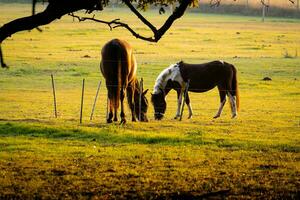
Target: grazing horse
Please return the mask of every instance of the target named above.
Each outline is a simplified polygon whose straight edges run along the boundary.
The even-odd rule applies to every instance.
[[[148,90],[144,91],[141,93],[139,83],[137,77],[136,78],[137,65],[136,61],[132,48],[126,41],[118,39],[113,39],[104,45],[101,52],[102,58],[100,65],[100,69],[106,81],[106,86],[108,91],[109,107],[109,113],[107,119],[107,123],[111,123],[114,116],[113,121],[118,121],[117,115],[117,111],[119,107],[119,100],[121,103],[121,111],[120,115],[121,119],[121,124],[127,123],[126,122],[124,110],[124,103],[125,91],[126,89],[127,99],[132,116],[132,121],[136,121],[136,117],[138,117],[140,113],[138,108],[139,104],[139,98],[141,94],[141,122],[142,121],[148,121],[146,113],[148,108],[148,102],[145,96]],[[114,110],[114,115],[113,114],[113,108]]]
[[[187,64],[182,61],[178,63],[171,65],[160,73],[156,80],[153,93],[151,99],[155,111],[154,115],[155,119],[159,120],[162,119],[166,110],[166,102],[165,98],[171,89],[173,89],[177,91],[178,104],[175,119],[180,117],[180,110],[183,96],[188,80],[189,84],[188,91],[195,92],[205,92],[210,90],[217,86],[220,97],[220,106],[214,118],[220,117],[224,105],[226,101],[226,94],[229,98],[233,118],[237,116],[237,111],[239,108],[239,99],[237,77],[237,71],[233,65],[222,61],[217,61],[201,64]],[[192,109],[189,96],[187,91],[185,101],[188,107],[189,113],[188,119],[192,117]]]

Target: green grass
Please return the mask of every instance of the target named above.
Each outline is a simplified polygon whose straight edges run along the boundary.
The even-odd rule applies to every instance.
[[[10,66],[10,70],[0,70],[0,198],[14,198],[23,199],[44,198],[159,199],[232,198],[230,199],[279,198],[295,199],[299,198],[300,178],[300,59],[295,53],[300,50],[300,20],[273,18],[264,23],[260,23],[260,18],[231,16],[209,15],[190,13],[175,23],[160,42],[153,44],[138,40],[122,29],[109,30],[106,26],[90,22],[75,23],[69,16],[43,27],[43,34],[36,31],[18,33],[4,42],[2,46],[6,61]],[[165,119],[159,122],[153,120],[153,107],[149,108],[150,123],[128,123],[122,126],[117,124],[107,125],[105,121],[106,88],[102,85],[93,121],[88,121],[98,81],[103,79],[99,71],[100,50],[104,43],[116,37],[128,40],[133,46],[138,62],[138,77],[144,78],[146,88],[152,89],[156,78],[160,71],[172,63],[182,60],[192,63],[198,63],[218,59],[222,59],[234,64],[238,70],[239,85],[241,96],[241,108],[238,118],[234,120],[230,119],[229,105],[225,107],[221,119],[212,119],[219,106],[217,89],[201,94],[190,93],[194,114],[193,119],[188,120],[186,110],[182,122],[173,119],[176,109],[175,92],[171,92],[167,99],[168,105]],[[99,13],[96,17],[108,20],[119,18],[123,19],[144,34],[150,34],[140,22],[125,9],[109,10]],[[0,4],[0,25],[14,18],[30,14],[30,6],[15,4]],[[86,87],[83,124],[79,125],[79,115],[82,78],[86,78]],[[54,74],[56,86],[58,110],[58,119],[53,118],[53,101],[50,74]],[[152,11],[146,14],[156,25],[161,24],[166,16],[159,16],[156,12]],[[261,81],[265,77],[270,77],[273,81]],[[126,114],[130,116],[127,107]]]

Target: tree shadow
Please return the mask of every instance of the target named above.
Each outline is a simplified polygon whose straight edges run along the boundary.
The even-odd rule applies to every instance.
[[[12,137],[23,136],[39,138],[43,138],[89,142],[96,142],[100,144],[154,144],[175,146],[186,145],[202,146],[207,145],[213,146],[231,151],[247,150],[268,152],[274,150],[282,152],[300,153],[300,147],[292,144],[274,144],[266,145],[266,144],[253,141],[234,140],[229,139],[207,138],[200,137],[196,135],[178,136],[171,135],[169,136],[164,135],[162,136],[155,134],[150,134],[145,131],[138,134],[124,133],[127,127],[125,125],[124,127],[116,125],[99,125],[97,130],[85,130],[80,128],[60,127],[56,128],[46,123],[42,123],[42,125],[33,123],[28,124],[25,122],[0,122],[0,137]]]
[[[133,134],[127,133],[129,134],[122,133],[125,128],[115,125],[101,125],[97,131],[88,131],[78,128],[54,128],[50,126],[31,124],[22,123],[14,122],[0,123],[0,137],[10,137],[25,136],[38,138],[61,139],[69,140],[86,141],[91,141],[106,144],[112,143],[115,144],[151,144],[174,145],[181,145],[194,144],[198,145],[203,144],[209,144],[212,142],[204,142],[200,140],[196,141],[191,138],[183,138],[171,136],[161,136],[146,134]]]

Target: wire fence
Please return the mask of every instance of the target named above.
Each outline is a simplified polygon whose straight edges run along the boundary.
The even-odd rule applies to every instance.
[[[84,102],[82,106],[82,77],[69,77],[74,79],[72,85],[77,87],[66,87],[68,83],[61,77],[55,75],[53,78],[55,85],[55,90],[56,102],[53,101],[53,89],[51,86],[51,78],[49,75],[49,86],[45,89],[37,89],[33,85],[31,89],[20,89],[20,86],[16,86],[15,90],[1,90],[0,92],[6,96],[0,99],[1,106],[0,111],[0,119],[48,119],[55,119],[56,114],[59,119],[75,121],[80,122],[80,112],[84,123],[92,120],[90,118],[93,108],[94,110],[92,121],[97,122],[105,122],[107,114],[107,91],[105,82],[101,76],[87,76],[84,94]],[[283,115],[289,115],[293,106],[296,111],[300,109],[297,103],[297,96],[287,99],[277,93],[274,98],[281,98],[285,103],[278,103],[277,107],[269,107],[268,94],[260,93],[257,88],[246,88],[242,87],[242,101],[242,112],[244,116],[250,116],[263,115],[273,113],[279,113]],[[205,116],[211,118],[217,111],[220,105],[219,94],[217,88],[201,94],[190,92],[189,94],[194,114],[194,116]],[[171,91],[167,96],[167,105],[166,118],[174,118],[177,108],[177,95],[175,91]],[[149,103],[148,116],[151,120],[154,114],[154,110],[150,100],[152,95],[148,93],[147,96]],[[150,88],[150,92],[154,85],[154,80],[144,82],[144,88]],[[231,115],[230,108],[225,107],[223,112],[226,112],[226,115]],[[125,111],[127,117],[131,116],[128,105]],[[158,73],[146,72],[143,74],[150,74],[156,77]],[[98,91],[99,81],[103,81],[99,91]],[[146,75],[146,80],[152,79]],[[97,93],[97,101],[95,104],[95,97]],[[289,108],[286,110],[287,103],[289,103]],[[186,108],[184,118],[188,112]],[[254,95],[249,97],[249,93]],[[245,100],[243,96],[248,97]],[[56,103],[56,112],[54,110]],[[243,102],[247,104],[243,106]]]

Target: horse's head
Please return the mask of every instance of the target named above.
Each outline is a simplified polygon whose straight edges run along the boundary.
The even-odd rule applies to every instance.
[[[154,107],[154,118],[157,120],[161,120],[163,117],[166,110],[166,104],[164,91],[161,89],[160,88],[160,92],[155,94],[152,94],[151,101]]]
[[[148,88],[147,90],[143,91],[141,95],[142,99],[141,97],[141,121],[144,122],[148,122],[147,114],[148,106],[148,101],[146,97],[146,93],[148,92]],[[137,118],[139,118],[139,114],[140,110],[138,104],[139,106],[139,98],[135,98],[135,105],[138,105],[136,106],[135,107],[135,113]]]

